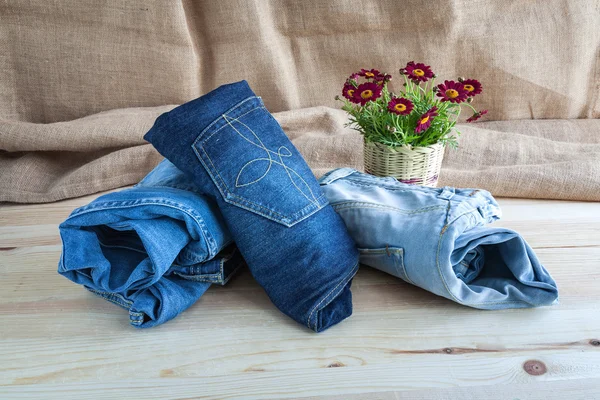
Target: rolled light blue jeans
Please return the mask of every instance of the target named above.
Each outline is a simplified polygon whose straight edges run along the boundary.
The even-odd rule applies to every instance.
[[[196,302],[212,283],[225,284],[234,272],[243,265],[243,260],[232,242],[232,238],[214,202],[199,194],[198,188],[180,171],[165,159],[135,187],[101,196],[85,206],[75,209],[59,227],[63,248],[58,268],[60,274],[108,300],[129,310],[130,322],[134,327],[151,327],[165,322],[173,318]]]
[[[258,97],[252,91],[246,81],[222,86],[207,94],[160,116],[145,137],[159,152],[192,178],[201,191],[215,199],[235,242],[254,277],[277,307],[284,313],[310,329],[319,332],[345,319],[352,313],[351,281],[358,268],[358,252],[341,219],[329,205],[317,181],[304,160]]]
[[[500,207],[488,191],[474,189],[430,188],[399,183],[395,178],[379,178],[347,168],[330,171],[319,181],[329,201],[342,218],[359,248],[361,263],[388,273],[431,292],[467,306],[483,309],[519,308],[550,305],[558,300],[558,292],[556,283],[540,262],[531,248],[519,234],[509,229],[485,225],[500,218]]]

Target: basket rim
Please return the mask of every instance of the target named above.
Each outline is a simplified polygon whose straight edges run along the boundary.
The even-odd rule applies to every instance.
[[[384,151],[392,153],[403,153],[408,154],[415,153],[432,152],[439,151],[445,147],[442,143],[438,142],[429,146],[420,146],[414,147],[409,145],[393,146],[378,142],[368,142],[365,138],[364,143],[365,147],[377,148],[381,151]]]

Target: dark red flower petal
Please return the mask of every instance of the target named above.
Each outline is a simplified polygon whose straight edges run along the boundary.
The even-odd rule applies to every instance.
[[[364,106],[367,102],[375,100],[381,96],[382,87],[376,83],[372,82],[367,82],[359,85],[356,89],[353,94],[354,100]]]
[[[447,80],[442,84],[437,85],[437,89],[436,96],[440,97],[442,102],[443,101],[455,103],[461,103],[467,100],[467,92],[464,88],[463,83],[460,82],[450,81]]]
[[[467,96],[471,97],[481,93],[482,91],[482,86],[480,82],[474,79],[467,79],[462,81],[463,86],[466,92],[467,92]]]
[[[388,109],[389,111],[398,115],[407,115],[411,113],[415,105],[408,99],[404,98],[400,98],[394,97],[396,98],[392,98],[390,102],[388,102]]]
[[[404,69],[403,68],[403,73],[408,76],[408,78],[415,82],[425,82],[434,77],[431,67],[426,65],[422,63],[415,63],[414,61],[410,61]]]

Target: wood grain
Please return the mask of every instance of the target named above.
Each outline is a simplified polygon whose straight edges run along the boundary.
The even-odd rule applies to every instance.
[[[482,311],[466,308],[371,269],[361,268],[353,284],[354,316],[322,334],[314,334],[282,315],[245,270],[225,287],[213,287],[192,307],[170,323],[146,331],[129,327],[127,313],[56,274],[61,248],[57,226],[74,208],[89,202],[95,195],[52,204],[0,206],[0,398],[59,398],[66,399],[138,398],[159,399],[205,398],[413,399],[600,399],[600,203],[593,203],[507,199],[499,199],[505,216],[496,225],[518,230],[533,247],[560,287],[560,305],[538,309]]]

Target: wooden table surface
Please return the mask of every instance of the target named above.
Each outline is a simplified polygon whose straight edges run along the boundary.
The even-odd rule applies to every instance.
[[[233,279],[227,287],[214,286],[189,310],[162,326],[139,331],[128,324],[128,312],[92,294],[57,274],[57,262],[61,249],[57,226],[73,208],[88,203],[94,196],[43,205],[0,205],[0,399],[24,398],[99,399],[105,398],[182,399],[194,398],[431,399],[600,399],[600,203],[500,199],[505,218],[495,224],[517,230],[526,238],[559,285],[560,305],[537,309],[482,311],[463,307],[365,266],[353,281],[354,316],[323,333],[315,334],[278,312],[247,271]]]

